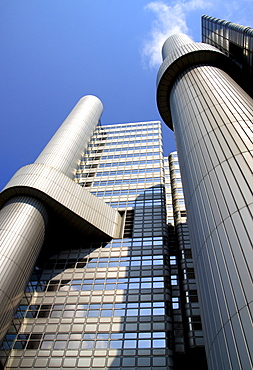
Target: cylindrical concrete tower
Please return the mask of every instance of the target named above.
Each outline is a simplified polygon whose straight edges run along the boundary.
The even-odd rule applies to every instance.
[[[253,111],[252,99],[238,86],[230,76],[232,69],[229,58],[213,47],[207,44],[195,43],[187,36],[180,34],[170,37],[165,43],[163,50],[164,61],[158,73],[157,101],[160,114],[168,126],[174,130],[181,172],[198,287],[200,296],[208,367],[213,370],[231,369],[251,369],[253,365],[253,340],[252,319],[253,299],[252,280],[253,262],[252,239],[252,215],[249,210],[252,205],[252,195],[251,190],[252,178],[251,169],[253,165],[250,152],[253,148],[249,130],[252,129]]]
[[[100,119],[103,109],[102,103],[96,96],[88,95],[81,98],[57,131],[43,150],[34,163],[41,163],[53,167],[71,178],[72,178],[75,170],[83,152]]]
[[[47,223],[47,213],[45,208],[41,202],[29,196],[18,196],[10,199],[0,211],[0,240],[1,244],[0,257],[0,341],[2,340],[10,324],[17,307],[22,297],[40,251],[43,244]]]
[[[1,245],[0,252],[0,343],[3,338],[10,324],[16,309],[22,297],[27,283],[34,268],[38,256],[44,241],[47,223],[47,212],[43,200],[46,201],[47,194],[42,195],[42,201],[35,198],[39,195],[35,192],[39,187],[41,181],[47,181],[46,177],[40,177],[36,171],[33,178],[30,173],[26,177],[26,182],[19,186],[11,187],[11,195],[0,212],[0,241]],[[35,163],[39,163],[47,169],[53,168],[59,171],[59,175],[63,174],[69,177],[73,178],[73,173],[89,140],[99,121],[103,108],[101,101],[94,96],[84,96],[77,104],[37,159]],[[57,185],[52,182],[52,186],[57,192]],[[70,199],[74,195],[68,192],[68,196]],[[64,184],[62,184],[61,192],[64,193]],[[32,189],[36,181],[36,190]],[[18,196],[13,196],[12,194],[22,194]],[[8,190],[8,183],[6,187]]]

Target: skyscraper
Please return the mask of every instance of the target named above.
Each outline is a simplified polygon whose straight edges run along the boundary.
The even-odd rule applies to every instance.
[[[202,42],[210,44],[216,47],[229,57],[236,65],[238,73],[232,76],[236,78],[236,82],[240,84],[252,97],[253,95],[253,28],[243,26],[223,20],[204,15],[202,18]]]
[[[71,165],[64,163],[66,157],[62,143],[69,134],[68,126],[75,132],[70,145],[79,138],[80,132],[75,126],[87,126],[87,121],[82,123],[86,108],[91,115],[102,105],[96,97],[86,97],[81,100],[36,161],[29,173],[33,178],[39,176],[38,180],[32,182],[30,178],[22,180],[23,170],[19,179],[11,182],[3,193],[8,197],[8,192],[15,186],[18,192],[31,192],[30,197],[40,197],[48,217],[49,230],[24,296],[3,342],[1,353],[2,361],[6,368],[49,368],[91,368],[126,369],[141,368],[162,370],[177,368],[196,353],[203,358],[203,337],[186,218],[179,168],[176,153],[171,154],[170,161],[163,157],[161,123],[157,121],[101,126],[98,116],[91,132],[81,155],[78,149],[79,162],[71,180],[62,176],[63,170],[72,175]],[[94,212],[117,215],[121,219],[111,241],[108,232],[101,235],[104,225],[98,223],[96,214],[95,220],[98,226],[87,231],[69,220],[63,197],[60,205],[57,194],[43,193],[46,185],[40,183],[42,178],[52,181],[53,177],[41,175],[49,165],[62,181],[72,181],[72,197],[80,190],[94,206]],[[174,214],[180,241],[180,251],[178,251],[174,227]],[[25,197],[26,206],[34,203]],[[59,181],[55,175],[53,189]],[[58,150],[62,150],[60,156],[53,156]],[[17,188],[17,182],[24,185],[21,189]],[[16,282],[13,276],[11,283],[15,286]],[[14,197],[14,205],[19,201]],[[37,164],[43,169],[38,171]]]
[[[1,196],[2,208],[0,218],[3,242],[0,265],[0,290],[1,294],[0,323],[2,346],[0,350],[2,366],[7,369],[123,369],[178,370],[183,368],[206,369],[204,344],[210,369],[251,369],[252,332],[250,310],[252,303],[250,264],[252,260],[249,236],[249,182],[250,162],[248,149],[252,102],[248,96],[221,68],[227,69],[232,75],[235,68],[231,60],[213,46],[195,43],[184,35],[176,35],[167,40],[163,50],[164,62],[158,75],[158,106],[164,121],[175,130],[178,152],[172,152],[167,159],[163,155],[161,125],[159,121],[101,125],[102,102],[94,96],[87,96],[81,99],[34,163],[20,169],[8,183]],[[204,23],[207,40],[213,40],[216,28]]]
[[[182,34],[174,35],[167,39],[163,47],[163,63],[158,73],[157,88],[157,101],[160,113],[167,125],[174,130],[185,198],[194,263],[200,300],[208,365],[210,369],[252,369],[252,340],[253,336],[252,325],[252,214],[250,210],[252,203],[251,185],[252,181],[252,135],[253,106],[251,97],[235,82],[241,74],[240,69],[234,62],[250,64],[246,57],[252,44],[253,30],[230,24],[207,17],[203,17],[204,40],[216,45],[228,45],[226,55],[212,45],[194,42],[187,36]],[[228,39],[229,31],[234,38]],[[247,47],[242,48],[242,40]],[[238,62],[238,53],[242,58]]]

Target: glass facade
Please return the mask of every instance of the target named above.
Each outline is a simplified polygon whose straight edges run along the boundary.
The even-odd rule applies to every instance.
[[[253,97],[253,87],[252,89],[253,81],[253,28],[243,26],[223,20],[204,15],[202,18],[202,42],[210,44],[221,50],[225,54],[239,66],[240,73],[236,81],[246,89],[249,94]]]
[[[119,211],[124,219],[124,226],[121,231],[121,237],[110,242],[82,241],[78,244],[61,241],[60,251],[40,258],[15,317],[2,345],[1,353],[6,369],[20,368],[25,369],[41,368],[54,369],[64,368],[151,369],[179,369],[182,364],[191,359],[190,353],[192,349],[199,349],[199,355],[204,351],[197,295],[191,257],[191,253],[180,174],[176,152],[169,159],[163,157],[161,122],[154,121],[129,124],[119,124],[104,126],[98,125],[81,159],[74,177],[75,182]],[[203,359],[202,370],[206,366]],[[185,282],[189,278],[189,287]],[[180,286],[184,282],[184,288]]]
[[[4,194],[7,200],[1,212],[3,223],[9,226],[4,230],[7,241],[2,254],[9,262],[2,262],[0,276],[5,276],[0,282],[7,303],[0,307],[1,333],[3,338],[36,260],[36,265],[19,306],[0,348],[1,365],[5,369],[64,369],[180,370],[187,367],[202,370],[206,369],[205,348],[209,370],[243,370],[252,368],[252,280],[251,215],[252,195],[251,190],[252,100],[222,68],[226,66],[227,55],[232,59],[240,54],[242,37],[252,52],[248,37],[253,30],[203,16],[203,34],[206,42],[213,45],[198,44],[182,34],[171,36],[166,42],[163,51],[165,59],[158,76],[158,105],[165,122],[174,129],[178,152],[171,153],[167,159],[163,157],[161,122],[155,121],[101,126],[102,102],[91,96],[82,98],[33,165],[19,172],[20,182],[14,177]],[[13,196],[12,187],[16,193],[25,185],[29,196]],[[13,230],[19,235],[20,239],[8,237]],[[27,220],[16,209],[26,209]],[[11,278],[6,278],[10,270]]]

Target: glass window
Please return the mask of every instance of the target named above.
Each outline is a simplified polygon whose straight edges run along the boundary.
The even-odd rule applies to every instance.
[[[127,349],[132,348],[136,348],[137,341],[135,340],[125,340],[124,343],[124,348]]]
[[[97,340],[96,343],[96,348],[102,349],[107,348],[108,348],[108,342],[104,340]]]
[[[81,340],[82,338],[82,334],[78,333],[74,333],[70,334],[70,339],[73,340]]]
[[[82,344],[82,349],[90,349],[94,348],[94,343],[96,342],[89,340],[85,341],[83,341]]]
[[[166,343],[165,339],[153,339],[153,347],[156,348],[164,348],[166,347]]]
[[[154,308],[153,311],[153,315],[165,315],[165,309],[163,308]]]
[[[138,348],[151,348],[151,340],[147,340],[146,338],[146,340],[142,339],[143,340],[139,340],[138,343]]]
[[[138,308],[138,303],[128,303],[127,306],[127,308]]]
[[[125,339],[133,339],[137,338],[137,333],[126,333],[125,335]]]
[[[58,318],[62,316],[62,311],[52,311],[50,316],[53,318]]]
[[[101,316],[104,317],[108,317],[112,316],[112,310],[102,310],[101,312]]]
[[[96,336],[97,335],[92,333],[88,334],[90,333],[86,333],[83,335],[83,339],[86,340],[95,340]]]
[[[112,340],[117,339],[122,339],[123,337],[123,333],[112,333],[111,335],[111,339],[114,339]]]
[[[172,308],[175,309],[179,309],[179,297],[172,297]]]
[[[110,348],[117,349],[121,349],[122,347],[122,340],[111,340],[110,343]]]
[[[63,317],[73,317],[74,315],[74,311],[64,311],[63,313]]]
[[[129,285],[129,289],[139,289],[140,285],[139,283],[130,283]]]
[[[45,334],[44,336],[44,340],[51,340],[49,339],[53,340],[55,338],[55,334]]]
[[[68,342],[68,349],[78,349],[80,345],[80,342],[76,340],[75,341],[71,340]]]
[[[152,283],[146,283],[141,283],[141,289],[151,288],[152,287]],[[160,283],[153,283],[154,284],[162,284]],[[154,286],[154,288],[156,287],[158,286]]]
[[[51,341],[46,341],[44,340],[41,345],[41,349],[51,349],[53,347],[53,343],[55,342]]]
[[[113,308],[113,304],[102,304],[102,308],[107,309]]]
[[[115,311],[114,309],[114,316],[117,317],[117,316],[124,317],[125,315],[125,310],[121,309],[120,311],[120,309],[116,309]]]
[[[137,316],[138,314],[138,309],[127,309],[127,316]]]
[[[128,288],[128,284],[118,284],[117,288],[119,289],[123,289],[123,290]]]
[[[141,310],[140,308],[140,315],[149,316],[151,315],[151,309],[146,308],[142,308]]]
[[[88,317],[98,317],[100,312],[101,311],[95,310],[90,310],[88,313]]]
[[[100,333],[97,335],[97,339],[100,340],[108,339],[109,338],[109,334],[107,333]]]
[[[163,288],[164,287],[164,283],[162,282],[154,282],[153,284],[153,288]]]
[[[64,340],[62,339],[67,339],[68,338],[68,334],[57,334],[57,339]]]
[[[67,342],[65,341],[55,341],[54,348],[55,349],[64,349],[66,346]]]
[[[171,285],[177,285],[178,284],[177,279],[177,275],[171,275]]]
[[[85,310],[80,310],[75,312],[75,317],[80,317],[78,318],[82,317],[86,317],[87,315],[87,311]]]
[[[126,304],[124,303],[115,303],[115,308],[125,308],[126,306]]]

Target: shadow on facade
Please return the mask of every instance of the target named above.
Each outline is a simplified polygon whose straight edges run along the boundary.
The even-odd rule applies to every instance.
[[[140,367],[148,369],[166,370],[172,367],[174,342],[171,297],[171,278],[169,254],[170,245],[166,217],[164,187],[159,185],[147,189],[138,195],[133,211],[127,226],[127,238],[95,243],[90,240],[83,240],[61,220],[53,223],[46,242],[28,286],[27,290],[3,344],[2,357],[5,363],[6,355],[10,354],[9,367],[40,368],[84,368],[131,369]],[[186,361],[176,355],[177,370]]]

